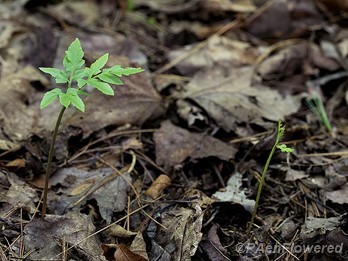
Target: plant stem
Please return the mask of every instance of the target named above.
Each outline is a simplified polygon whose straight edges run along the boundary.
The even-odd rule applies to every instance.
[[[42,216],[43,220],[45,218],[46,212],[47,201],[48,187],[50,174],[51,170],[51,166],[54,148],[58,131],[59,126],[62,119],[62,117],[66,108],[63,106],[61,110],[57,119],[55,127],[53,132],[52,139],[50,146],[48,158],[48,162],[46,170],[45,178],[45,182],[43,194]]]
[[[267,159],[265,166],[264,166],[260,182],[259,182],[257,195],[254,208],[252,215],[252,217],[247,229],[247,235],[249,235],[256,215],[257,209],[261,194],[262,189],[264,184],[267,171],[271,160],[277,148],[277,146],[282,135],[281,130],[280,132],[281,125],[281,121],[278,121],[277,132],[276,139],[271,151]]]

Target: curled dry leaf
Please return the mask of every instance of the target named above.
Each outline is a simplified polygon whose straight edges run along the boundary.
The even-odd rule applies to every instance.
[[[171,184],[171,180],[167,175],[163,174],[161,174],[151,185],[146,191],[145,194],[149,196],[153,199],[155,199],[159,197],[165,188],[166,188]]]

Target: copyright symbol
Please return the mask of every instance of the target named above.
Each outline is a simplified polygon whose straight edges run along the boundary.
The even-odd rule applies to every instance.
[[[236,252],[241,253],[239,254],[245,253],[246,249],[246,246],[242,243],[237,243],[237,245],[235,247]]]

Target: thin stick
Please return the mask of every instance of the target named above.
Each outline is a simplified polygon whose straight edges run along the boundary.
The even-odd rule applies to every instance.
[[[51,165],[53,154],[55,144],[59,126],[63,115],[66,108],[63,106],[59,114],[58,119],[57,119],[50,146],[48,159],[48,163],[45,176],[45,184],[43,194],[43,199],[42,214],[42,218],[44,219],[46,214],[47,200],[48,188],[49,180],[51,169]]]

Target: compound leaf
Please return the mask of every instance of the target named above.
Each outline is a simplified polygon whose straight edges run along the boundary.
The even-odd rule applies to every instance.
[[[62,91],[58,88],[56,88],[52,90],[45,93],[40,103],[40,109],[42,109],[46,107],[54,101],[61,92],[62,94]]]
[[[102,82],[96,79],[88,79],[87,82],[87,84],[96,88],[101,92],[107,95],[113,96],[114,95],[114,91],[110,85],[108,83]]]
[[[107,53],[103,55],[99,58],[92,64],[91,64],[90,68],[91,72],[91,75],[95,75],[99,73],[100,71],[105,65],[107,63],[109,54]]]
[[[122,80],[118,77],[114,75],[108,73],[104,73],[104,72],[100,74],[96,76],[96,77],[105,82],[112,84],[119,85],[123,85],[123,84]]]

